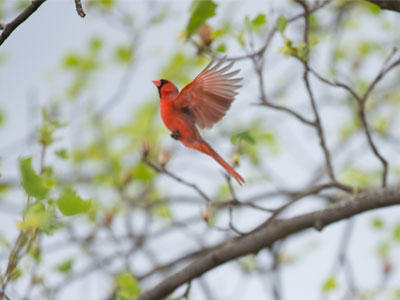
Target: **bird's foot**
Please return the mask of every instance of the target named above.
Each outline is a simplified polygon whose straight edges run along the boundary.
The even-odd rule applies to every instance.
[[[173,139],[178,140],[182,137],[181,136],[178,130],[174,129],[171,134],[172,135],[170,135]]]

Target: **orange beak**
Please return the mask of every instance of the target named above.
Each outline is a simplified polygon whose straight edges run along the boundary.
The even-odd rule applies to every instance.
[[[159,87],[161,85],[161,81],[159,80],[156,80],[152,81],[156,86],[157,87]]]

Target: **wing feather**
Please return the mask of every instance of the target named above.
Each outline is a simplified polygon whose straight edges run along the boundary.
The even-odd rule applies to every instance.
[[[201,128],[210,128],[216,123],[221,120],[229,109],[237,94],[237,90],[242,86],[238,84],[243,78],[232,78],[240,72],[240,70],[236,70],[226,73],[234,66],[234,61],[225,65],[227,59],[226,56],[218,61],[212,60],[205,68],[191,83],[184,87],[175,100],[175,105],[181,109],[186,108],[190,110],[196,124]]]

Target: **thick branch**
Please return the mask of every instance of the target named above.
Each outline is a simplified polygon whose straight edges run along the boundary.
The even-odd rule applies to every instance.
[[[33,0],[30,6],[29,6],[12,21],[6,25],[5,26],[3,31],[0,36],[0,47],[3,43],[17,27],[21,24],[33,14],[46,0]]]
[[[327,208],[288,219],[275,220],[267,225],[262,225],[253,231],[239,238],[230,240],[221,244],[212,251],[199,258],[186,267],[167,278],[153,288],[139,296],[136,300],[154,300],[163,299],[180,286],[202,275],[208,271],[224,263],[235,259],[241,256],[252,253],[256,253],[262,249],[270,246],[276,241],[303,230],[311,228],[315,228],[319,230],[330,224],[359,214],[366,211],[398,204],[400,204],[400,187],[394,186],[393,187],[370,190],[347,198]]]
[[[377,5],[382,9],[395,11],[396,12],[400,12],[400,1],[398,0],[367,0]]]

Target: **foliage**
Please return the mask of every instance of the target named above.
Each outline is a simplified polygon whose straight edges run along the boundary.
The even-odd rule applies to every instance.
[[[84,200],[76,194],[76,190],[75,192],[71,187],[66,187],[63,191],[59,198],[58,197],[57,204],[59,209],[62,213],[63,215],[68,216],[77,215],[75,214],[83,213],[87,212],[90,208],[91,206],[91,202],[87,200]]]
[[[50,191],[50,187],[49,184],[44,177],[36,174],[31,165],[32,161],[32,158],[23,158],[19,160],[19,164],[21,176],[21,184],[27,194],[38,199],[44,199]]]
[[[116,278],[117,290],[117,294],[116,299],[119,300],[128,300],[134,298],[139,295],[140,295],[140,288],[139,288],[137,280],[128,272],[121,272]]]
[[[0,299],[4,291],[9,299],[58,299],[74,290],[74,282],[102,282],[97,291],[102,299],[134,299],[166,277],[199,258],[214,254],[212,246],[227,242],[232,248],[244,233],[251,232],[268,220],[278,220],[325,208],[362,193],[384,185],[395,185],[400,177],[398,141],[400,100],[397,22],[378,6],[367,1],[283,1],[283,7],[268,0],[261,6],[236,1],[195,0],[188,2],[101,0],[82,1],[87,18],[62,20],[62,28],[49,3],[53,18],[46,19],[46,10],[42,7],[14,32],[0,48],[0,65],[10,74],[1,78],[0,135],[0,212],[10,216],[0,218]],[[271,294],[276,298],[296,293],[286,279],[285,267],[294,273],[301,263],[309,263],[317,251],[327,251],[323,265],[317,268],[311,262],[309,268],[313,278],[299,275],[298,284],[308,279],[323,298],[349,293],[351,299],[394,299],[399,293],[397,267],[400,242],[400,226],[396,210],[357,217],[357,229],[363,233],[356,236],[347,224],[341,240],[330,239],[329,230],[314,235],[317,245],[326,234],[334,246],[327,250],[297,246],[312,235],[308,232],[294,239],[290,235],[257,253],[250,253],[221,268],[222,280],[210,281],[207,272],[200,286],[196,278],[167,297],[177,299],[195,298],[202,293],[199,286],[212,292],[211,298],[233,298],[222,294],[221,282],[240,276],[240,283],[271,277]],[[226,56],[235,63],[232,70],[240,69],[243,86],[224,119],[210,131],[200,133],[247,181],[243,187],[237,186],[209,157],[186,148],[171,138],[160,117],[157,89],[151,83],[151,79],[163,78],[171,80],[182,90],[212,59]],[[0,19],[6,24],[31,5],[31,1],[0,0]],[[366,287],[360,283],[365,276],[356,258],[367,256],[381,267],[378,282]],[[35,34],[36,44],[48,53],[44,38],[51,29],[58,32],[57,40],[51,40],[52,55],[39,54],[23,37]],[[29,124],[28,137],[19,142],[24,124]],[[29,96],[27,108],[20,106],[21,93]],[[18,77],[18,89],[10,78]],[[245,291],[238,297],[249,298]],[[332,226],[335,233],[342,229]]]
[[[192,3],[190,10],[191,12],[191,16],[187,25],[186,30],[187,30],[189,35],[193,34],[206,20],[212,17],[216,14],[215,9],[216,11],[217,6],[213,1],[209,0],[197,0]]]

